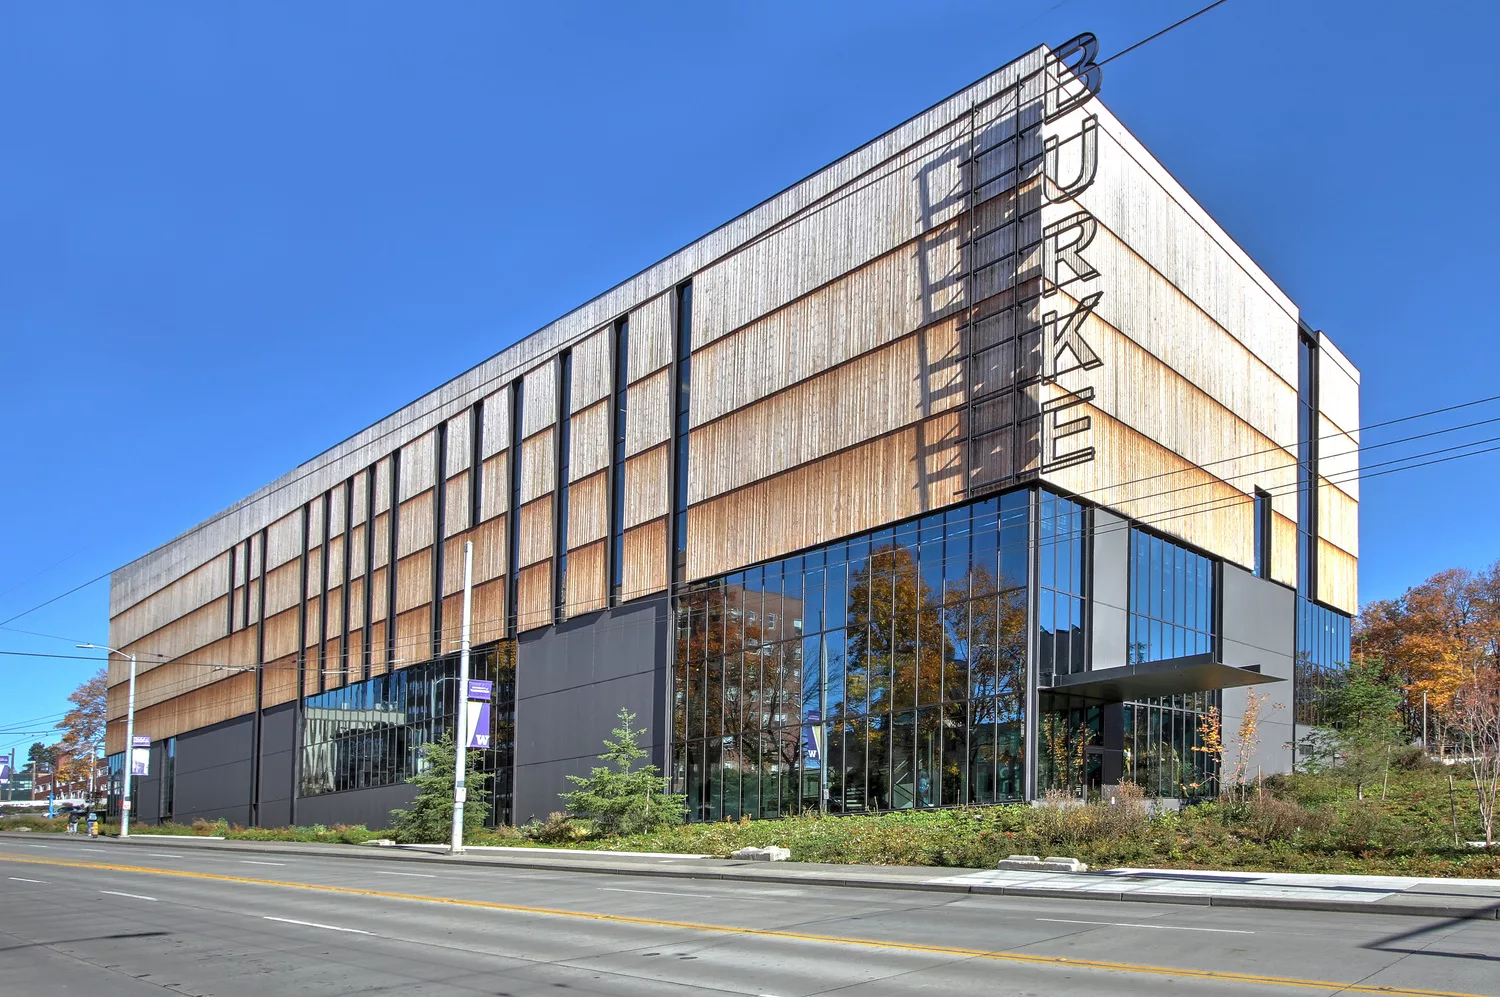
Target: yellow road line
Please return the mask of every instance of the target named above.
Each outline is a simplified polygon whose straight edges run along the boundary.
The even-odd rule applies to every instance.
[[[245,877],[213,873],[152,868],[109,863],[0,854],[0,861],[27,864],[100,870],[275,887],[492,910],[507,912],[771,939],[851,946],[932,955],[974,958],[1015,963],[1279,987],[1328,990],[1354,994],[1378,994],[1387,997],[1494,997],[1468,993],[1180,968],[902,942],[710,924],[532,906]]]

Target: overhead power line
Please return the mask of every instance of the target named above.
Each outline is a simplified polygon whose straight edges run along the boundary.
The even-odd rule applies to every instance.
[[[1104,59],[1097,63],[1099,68],[1146,45],[1229,1],[1227,0],[1217,0],[1170,25]]]

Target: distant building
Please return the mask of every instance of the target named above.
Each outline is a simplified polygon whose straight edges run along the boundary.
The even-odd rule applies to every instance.
[[[481,766],[495,820],[523,822],[559,808],[566,776],[587,770],[621,707],[632,709],[695,818],[903,809],[1029,799],[1132,780],[1165,797],[1208,793],[1222,773],[1199,731],[1219,706],[1230,751],[1251,687],[1268,683],[1255,768],[1282,771],[1316,712],[1320,685],[1348,659],[1349,615],[1356,609],[1359,371],[1099,101],[1092,37],[1029,52],[292,471],[112,576],[111,642],[142,654],[136,731],[153,739],[150,773],[137,781],[139,819],[222,817],[245,824],[384,822],[409,799],[420,746],[454,723],[464,541],[474,542],[474,677],[495,680],[492,739]],[[124,669],[110,666],[110,757],[123,758]],[[221,417],[253,422],[259,401],[229,398]],[[329,391],[359,390],[330,368]],[[586,231],[566,251],[588,253]]]

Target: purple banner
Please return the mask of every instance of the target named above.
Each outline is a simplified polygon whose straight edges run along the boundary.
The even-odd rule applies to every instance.
[[[12,770],[9,761],[0,761],[0,785],[8,785],[11,779]]]
[[[809,723],[803,727],[804,752],[805,758],[810,762],[820,762],[821,734],[820,711],[815,709],[806,711],[806,719]]]
[[[149,736],[141,735],[134,735],[132,740],[131,759],[131,777],[149,775],[149,758],[151,741]]]
[[[468,748],[488,749],[491,745],[491,706],[488,701],[472,704],[467,711],[469,724],[468,736],[466,744]]]
[[[492,696],[493,682],[484,680],[469,680],[466,698],[471,701],[480,701],[487,702],[491,700]]]

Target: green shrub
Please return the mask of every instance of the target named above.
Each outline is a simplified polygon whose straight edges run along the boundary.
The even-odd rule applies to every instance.
[[[685,796],[666,793],[665,780],[655,765],[635,766],[648,752],[638,743],[643,732],[633,728],[634,714],[622,709],[617,716],[621,725],[613,730],[613,739],[605,738],[606,750],[598,757],[609,764],[592,768],[588,777],[567,776],[579,788],[561,795],[572,815],[589,821],[598,833],[608,835],[648,833],[681,824],[686,814]]]
[[[420,749],[425,769],[408,780],[419,789],[410,808],[393,810],[391,814],[397,840],[406,843],[444,843],[451,840],[453,821],[453,796],[456,773],[456,745],[451,732],[445,732],[440,741],[427,743]],[[489,776],[476,772],[482,753],[469,750],[467,757],[469,796],[464,809],[463,837],[466,842],[482,831],[489,812],[489,805],[481,797],[481,791]]]
[[[50,832],[58,832],[65,831],[67,823],[66,817],[57,817],[49,818],[42,814],[17,814],[0,817],[0,830],[24,830]]]

